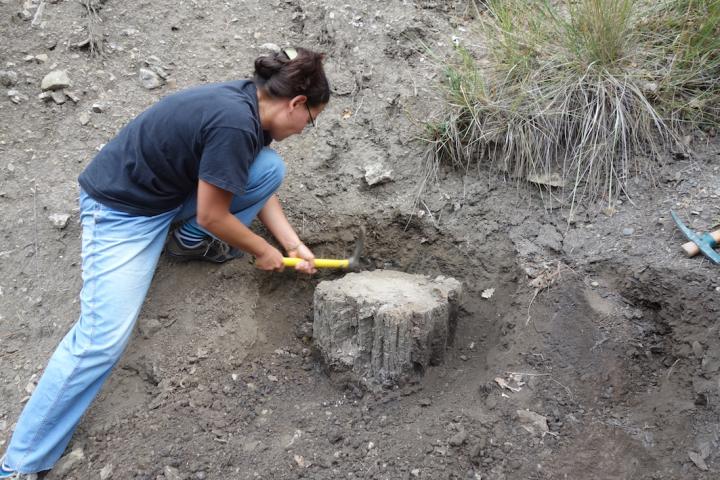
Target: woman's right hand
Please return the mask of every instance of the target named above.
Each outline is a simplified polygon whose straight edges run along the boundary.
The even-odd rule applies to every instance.
[[[279,250],[268,244],[262,254],[258,256],[256,256],[255,263],[256,268],[267,271],[281,271],[284,269],[283,256]]]

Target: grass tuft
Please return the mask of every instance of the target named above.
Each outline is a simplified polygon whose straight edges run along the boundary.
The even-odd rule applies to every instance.
[[[647,172],[663,149],[677,140],[683,129],[716,126],[720,120],[720,0],[665,0],[660,3],[637,0],[584,0],[553,2],[542,0],[489,0],[487,13],[478,20],[486,50],[483,69],[478,66],[478,52],[458,47],[456,60],[446,67],[448,107],[441,120],[427,125],[428,150],[424,167],[426,183],[434,178],[441,161],[465,170],[485,162],[513,176],[547,186],[565,185],[560,196],[573,202],[583,199],[614,198],[625,189],[630,176]]]

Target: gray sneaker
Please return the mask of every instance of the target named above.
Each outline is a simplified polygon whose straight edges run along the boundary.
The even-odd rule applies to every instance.
[[[0,479],[25,480],[38,480],[39,474],[35,473],[27,474],[23,474],[16,472],[8,467],[4,463],[4,456],[3,459],[0,459]]]
[[[202,260],[214,263],[223,263],[229,260],[243,256],[243,252],[232,247],[219,239],[208,237],[202,241],[196,246],[192,247],[188,247],[177,237],[176,232],[172,232],[169,236],[166,246],[166,253],[174,259],[185,261],[196,260]]]

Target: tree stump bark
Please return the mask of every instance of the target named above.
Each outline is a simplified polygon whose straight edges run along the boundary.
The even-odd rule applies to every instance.
[[[350,372],[360,383],[391,385],[422,375],[428,366],[440,364],[455,326],[462,288],[457,280],[445,277],[430,278],[393,271],[376,270],[371,272],[351,273],[338,280],[321,282],[315,290],[313,336],[324,360],[333,371]]]

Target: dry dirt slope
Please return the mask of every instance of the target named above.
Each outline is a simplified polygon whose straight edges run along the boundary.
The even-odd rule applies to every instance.
[[[454,276],[466,282],[468,296],[447,363],[429,371],[421,383],[374,394],[329,379],[309,351],[311,298],[316,279],[259,274],[243,261],[219,267],[162,263],[129,351],[77,433],[71,448],[82,449],[85,458],[54,474],[56,478],[312,478],[639,479],[716,478],[718,453],[718,281],[715,267],[676,255],[679,238],[666,212],[675,206],[700,229],[718,219],[717,148],[710,146],[691,160],[657,172],[658,190],[639,180],[634,204],[625,202],[611,219],[597,214],[602,206],[588,206],[570,226],[560,212],[542,210],[536,194],[485,171],[446,175],[426,196],[418,214],[410,218],[422,146],[413,141],[422,121],[435,111],[440,69],[415,49],[421,41],[441,55],[449,53],[453,34],[464,40],[471,22],[462,3],[418,1],[316,2],[171,2],[105,1],[100,10],[106,55],[100,59],[70,47],[87,39],[85,11],[79,1],[46,2],[42,16],[31,25],[40,3],[0,0],[0,67],[3,83],[0,93],[0,190],[4,241],[0,251],[0,432],[6,440],[33,379],[77,314],[76,296],[80,286],[76,177],[95,152],[123,124],[162,95],[195,84],[245,76],[264,43],[303,45],[326,51],[335,96],[317,129],[278,147],[289,163],[289,175],[281,194],[291,217],[317,254],[338,255],[349,250],[357,223],[369,225],[368,266]],[[37,100],[43,76],[55,68],[68,71],[77,100],[58,105]],[[137,73],[147,63],[162,66],[171,80],[159,90],[144,90]],[[551,434],[528,433],[517,415],[524,408],[546,417]],[[364,178],[365,167],[379,163],[393,170],[393,181],[370,188]],[[58,230],[47,217],[55,213],[71,215],[67,227]],[[548,287],[535,296],[528,272]],[[504,378],[521,391],[501,390],[494,378]],[[488,287],[496,290],[489,300],[480,295]]]

